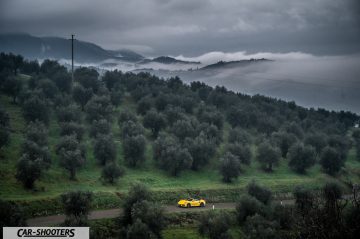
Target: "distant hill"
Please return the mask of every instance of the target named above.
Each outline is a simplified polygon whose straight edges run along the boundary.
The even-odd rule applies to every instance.
[[[58,59],[71,59],[71,51],[70,42],[68,39],[57,37],[38,37],[27,34],[20,34],[0,34],[0,52],[11,52],[15,54],[20,54],[29,59],[43,59],[47,58]],[[87,62],[98,62],[109,59],[114,59],[132,62],[141,61],[144,57],[132,51],[128,50],[109,51],[95,44],[82,41],[76,40],[74,41],[75,55],[75,61],[84,63]]]
[[[113,55],[118,59],[119,59],[130,62],[138,62],[146,58],[143,56],[133,51],[125,49],[120,49],[122,50],[108,50],[108,52],[109,52]]]
[[[162,56],[152,59],[145,59],[139,63],[141,64],[145,64],[153,62],[164,64],[200,64],[200,62],[184,61],[180,60],[167,56]]]
[[[248,60],[230,61],[228,62],[224,61],[220,61],[216,63],[205,66],[199,69],[200,70],[206,70],[222,68],[233,67],[240,65],[242,66],[248,64],[256,62],[260,62],[271,61],[267,59],[262,58],[260,59],[252,59]]]

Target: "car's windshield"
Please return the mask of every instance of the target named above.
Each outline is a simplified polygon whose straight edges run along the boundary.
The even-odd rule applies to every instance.
[[[187,201],[192,201],[193,199],[192,198],[188,198]]]

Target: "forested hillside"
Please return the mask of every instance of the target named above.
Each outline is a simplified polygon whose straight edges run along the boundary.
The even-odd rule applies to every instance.
[[[110,71],[101,76],[94,69],[80,68],[75,71],[73,83],[69,72],[55,61],[46,60],[40,64],[35,61],[27,61],[20,56],[1,54],[0,60],[1,88],[1,157],[0,194],[3,199],[20,200],[51,199],[70,189],[89,189],[104,198],[121,196],[133,181],[139,181],[156,190],[169,192],[158,197],[167,202],[174,202],[179,195],[185,196],[191,193],[207,196],[214,201],[234,200],[237,190],[243,189],[247,183],[254,179],[277,192],[291,192],[296,185],[304,185],[313,189],[319,189],[327,179],[334,179],[348,186],[359,182],[359,155],[360,148],[359,131],[353,127],[359,120],[359,116],[350,112],[336,112],[323,109],[306,109],[293,103],[257,95],[251,96],[233,92],[221,86],[214,88],[200,82],[193,82],[188,86],[178,78],[163,79],[144,73],[125,73],[118,71]],[[99,207],[113,207],[107,201]]]

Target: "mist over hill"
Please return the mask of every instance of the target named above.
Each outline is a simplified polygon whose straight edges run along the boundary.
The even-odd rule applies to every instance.
[[[285,59],[270,56],[270,59],[278,58],[274,61],[264,61],[250,62],[244,61],[227,64],[219,64],[197,70],[187,71],[170,71],[148,70],[151,73],[166,78],[174,76],[179,76],[184,82],[201,81],[212,86],[220,85],[237,92],[241,92],[253,95],[258,94],[262,94],[273,97],[294,101],[303,106],[308,107],[321,107],[334,110],[349,110],[360,113],[360,82],[359,78],[360,74],[360,55],[344,56],[322,57],[311,56]]]

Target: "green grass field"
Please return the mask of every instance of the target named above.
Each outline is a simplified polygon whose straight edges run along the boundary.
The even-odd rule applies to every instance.
[[[148,143],[146,163],[141,167],[137,169],[126,168],[126,174],[119,181],[116,185],[105,185],[100,181],[101,169],[93,156],[91,139],[86,136],[84,142],[87,148],[87,160],[86,164],[77,174],[77,181],[69,181],[67,172],[60,166],[54,151],[55,146],[59,138],[59,128],[55,117],[52,118],[49,128],[49,140],[52,156],[52,163],[51,167],[36,184],[37,191],[25,190],[20,183],[17,182],[14,176],[16,171],[16,163],[20,155],[20,148],[22,143],[25,127],[25,123],[21,113],[21,108],[17,105],[12,104],[10,98],[1,95],[0,100],[1,104],[9,114],[12,131],[11,136],[11,143],[0,152],[1,156],[0,165],[0,195],[1,199],[12,200],[25,200],[29,201],[48,198],[54,198],[64,192],[79,189],[102,193],[126,192],[130,184],[137,181],[148,185],[152,190],[159,191],[168,191],[192,189],[200,190],[215,189],[232,189],[243,188],[253,179],[262,184],[267,186],[275,191],[285,192],[289,192],[293,190],[295,186],[301,184],[316,189],[320,187],[326,179],[331,178],[322,172],[319,165],[312,167],[306,175],[300,175],[293,172],[288,168],[286,160],[282,160],[272,173],[266,173],[262,171],[256,161],[253,159],[251,166],[244,167],[244,171],[238,179],[230,184],[226,184],[221,181],[221,177],[217,171],[216,160],[219,154],[213,159],[211,165],[197,172],[189,171],[184,172],[178,177],[170,177],[167,173],[156,168],[152,159],[151,145]],[[344,182],[360,182],[360,162],[356,161],[355,156],[355,151],[351,149],[344,172],[337,178]],[[122,164],[123,158],[119,133],[121,133],[116,121],[114,119],[113,129],[118,151],[117,158],[119,164]],[[131,109],[131,104],[126,103]]]

